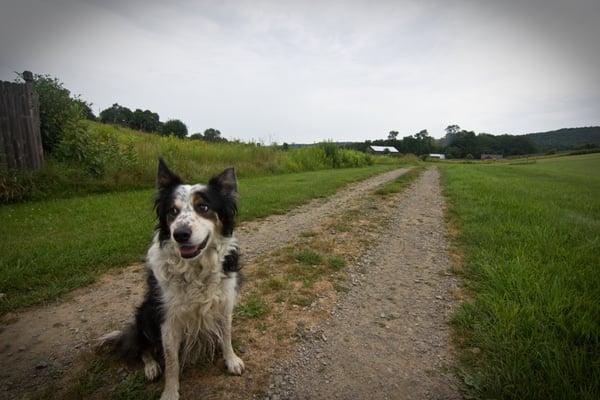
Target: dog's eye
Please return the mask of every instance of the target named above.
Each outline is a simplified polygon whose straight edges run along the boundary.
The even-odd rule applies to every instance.
[[[204,213],[208,212],[209,208],[207,205],[203,204],[200,204],[196,206],[197,211],[203,213]]]
[[[171,216],[175,216],[178,215],[179,211],[176,207],[171,207],[168,212]]]

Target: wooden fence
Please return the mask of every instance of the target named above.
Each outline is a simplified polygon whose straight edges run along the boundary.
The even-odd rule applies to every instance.
[[[23,72],[24,83],[17,83],[0,81],[0,167],[12,169],[31,169],[40,168],[43,164],[43,153],[41,136],[40,132],[39,99],[33,88],[33,77],[31,72],[27,71]]]

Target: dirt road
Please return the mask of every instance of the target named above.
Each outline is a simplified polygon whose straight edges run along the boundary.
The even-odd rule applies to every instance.
[[[121,271],[105,275],[96,284],[75,291],[61,302],[44,307],[39,307],[4,317],[0,326],[0,398],[18,398],[24,393],[42,387],[69,369],[76,356],[92,346],[95,338],[120,326],[131,318],[135,305],[139,303],[143,293],[142,264],[136,264]],[[365,181],[350,185],[327,199],[317,199],[284,215],[275,215],[262,220],[243,224],[236,233],[241,243],[245,262],[250,262],[259,255],[276,249],[297,238],[300,233],[317,225],[326,217],[335,214],[347,204],[365,195],[376,187],[405,173],[407,169],[400,169],[373,177]]]
[[[449,328],[447,322],[453,307],[453,296],[458,284],[451,272],[443,218],[444,200],[441,195],[438,172],[433,169],[424,173],[418,182],[401,196],[390,217],[392,221],[375,246],[362,258],[357,267],[367,270],[332,312],[332,317],[324,322],[311,337],[310,341],[302,344],[294,357],[276,367],[267,398],[274,399],[460,399],[457,383],[451,373],[452,355],[449,343]]]

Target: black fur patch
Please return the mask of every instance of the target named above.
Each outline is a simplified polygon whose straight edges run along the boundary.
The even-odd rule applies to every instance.
[[[208,202],[208,206],[217,213],[222,224],[222,235],[229,238],[232,234],[235,226],[235,217],[237,213],[237,192],[235,191],[226,190],[217,177],[212,177],[209,182],[208,189],[205,193],[205,198]]]
[[[239,254],[236,250],[234,252],[227,254],[224,259],[223,264],[223,270],[225,273],[232,272],[238,272],[241,268],[240,264],[239,263]]]
[[[168,212],[172,205],[173,201],[173,193],[176,188],[183,183],[181,178],[169,169],[162,158],[160,157],[157,178],[157,193],[154,204],[158,222],[156,228],[159,233],[159,239],[160,243],[170,238],[170,232],[168,220]]]
[[[147,289],[144,300],[137,309],[134,323],[128,326],[116,344],[117,350],[125,357],[131,359],[139,359],[142,355],[144,351],[148,350],[155,354],[162,353],[161,326],[164,321],[164,313],[161,298],[161,291],[157,281],[153,273],[149,270],[147,278]]]

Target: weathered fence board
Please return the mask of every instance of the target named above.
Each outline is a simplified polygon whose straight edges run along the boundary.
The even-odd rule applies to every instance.
[[[43,164],[43,151],[40,130],[39,107],[39,99],[33,88],[32,74],[27,71],[23,73],[24,83],[17,83],[0,81],[0,167],[12,169],[31,169],[40,168]]]

